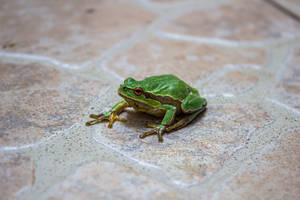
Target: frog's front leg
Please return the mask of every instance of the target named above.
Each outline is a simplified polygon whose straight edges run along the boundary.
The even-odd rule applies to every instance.
[[[108,127],[109,127],[110,129],[115,121],[119,121],[126,122],[126,119],[122,118],[121,118],[118,116],[125,108],[129,106],[129,104],[124,100],[119,102],[112,107],[109,112],[104,112],[98,115],[92,114],[91,113],[90,118],[96,119],[91,121],[86,122],[86,126],[90,126],[101,122],[104,121],[109,121]]]
[[[166,111],[166,112],[162,121],[160,125],[156,126],[155,128],[150,131],[146,132],[139,136],[140,138],[144,138],[150,135],[157,134],[159,142],[163,142],[163,139],[162,134],[166,132],[166,127],[174,122],[176,111],[176,107],[172,105],[165,104],[158,107],[161,109],[165,109]]]

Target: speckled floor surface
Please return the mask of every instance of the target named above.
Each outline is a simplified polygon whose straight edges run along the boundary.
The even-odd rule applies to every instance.
[[[89,0],[42,1],[38,0],[0,0],[0,195],[1,199],[149,199],[300,199],[300,4],[298,0],[277,1],[247,0]],[[139,139],[138,135],[146,130],[145,125],[158,120],[147,115],[130,110],[121,115],[128,119],[127,123],[116,122],[111,130],[104,123],[90,127],[84,125],[89,119],[89,114],[108,110],[120,98],[117,94],[118,85],[127,77],[131,76],[137,79],[165,73],[173,73],[199,90],[200,94],[208,100],[207,111],[188,126],[175,132],[164,135],[164,143],[159,143],[156,136]]]

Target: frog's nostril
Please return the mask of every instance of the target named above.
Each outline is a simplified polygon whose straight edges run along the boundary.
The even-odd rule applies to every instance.
[[[123,90],[126,90],[126,88],[127,87],[123,86]]]

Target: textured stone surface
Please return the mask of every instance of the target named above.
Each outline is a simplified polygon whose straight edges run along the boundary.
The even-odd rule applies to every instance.
[[[149,0],[153,2],[165,3],[169,3],[172,2],[170,3],[175,2],[184,2],[184,0]]]
[[[22,65],[16,64],[7,64],[0,62],[0,92],[1,96],[0,101],[0,146],[22,145],[35,142],[44,136],[48,136],[56,131],[62,130],[67,128],[79,121],[84,111],[92,100],[98,95],[100,91],[104,89],[105,84],[99,82],[86,80],[55,69],[42,66],[35,64]]]
[[[292,19],[277,9],[268,4],[264,1],[243,0],[241,1],[235,1],[234,3],[207,10],[194,11],[187,14],[174,21],[174,23],[167,25],[165,29],[170,32],[174,32],[184,34],[209,38],[214,37],[242,41],[253,41],[279,38],[284,37],[299,36],[300,32],[300,25]]]
[[[110,69],[114,70],[118,74],[122,77],[126,77],[131,76],[138,79],[142,79],[150,75],[168,74],[169,73],[174,74],[190,83],[194,83],[195,81],[205,77],[215,71],[222,68],[227,65],[235,65],[239,66],[248,65],[258,65],[262,66],[265,64],[266,54],[264,49],[256,48],[248,48],[244,49],[234,48],[218,47],[210,45],[206,45],[189,42],[171,40],[155,39],[150,39],[136,44],[133,48],[117,57],[110,65]]]
[[[46,199],[52,200],[59,199],[157,199],[157,200],[162,198],[167,199],[179,199],[179,195],[166,186],[161,184],[157,181],[151,180],[151,178],[140,175],[134,169],[117,165],[113,163],[105,162],[99,162],[97,163],[92,163],[78,168],[74,174],[70,176],[54,189]]]
[[[288,105],[297,109],[300,110],[300,48],[297,48],[292,51],[286,64],[278,74],[279,78],[279,82],[277,85],[275,93],[273,93],[274,96],[282,102],[287,104]]]
[[[155,16],[148,11],[132,4],[116,0],[105,0],[101,1],[93,0],[89,0],[82,3],[82,1],[47,1],[31,0],[29,1],[1,1],[0,14],[0,22],[2,30],[0,34],[0,44],[4,51],[36,54],[41,55],[51,56],[60,60],[76,63],[88,60],[99,55],[104,51],[122,39],[124,39],[137,30],[148,24]]]
[[[153,124],[154,119],[148,118],[143,114],[130,112],[126,117],[129,121],[126,125],[120,124],[116,124],[112,130],[105,127],[101,131],[94,131],[94,137],[97,142],[108,145],[115,149],[144,162],[163,168],[168,175],[172,180],[180,185],[185,185],[196,184],[204,178],[216,172],[231,155],[245,144],[253,131],[273,121],[262,108],[256,105],[232,105],[209,105],[204,116],[185,128],[169,134],[164,135],[165,142],[162,144],[158,143],[157,136],[151,136],[142,140],[137,136],[147,130],[144,126],[147,124]]]
[[[203,94],[203,95],[208,94],[216,94],[216,93],[225,95],[226,96],[239,95],[245,93],[249,91],[258,83],[259,79],[257,76],[251,75],[247,73],[235,70],[233,70],[218,76],[217,76],[207,84],[207,86],[202,90]]]
[[[277,0],[285,9],[272,5],[271,1],[251,0],[213,0],[209,1],[191,0],[100,0],[75,1],[0,0],[0,194],[0,199],[30,200],[35,199],[228,199],[299,199],[300,177],[299,159],[300,85],[299,78],[300,48],[300,28],[297,9],[298,2],[291,0],[285,1]],[[131,76],[137,79],[167,73],[174,74],[198,89],[201,95],[208,100],[207,110],[186,127],[164,135],[164,143],[159,143],[156,135],[141,139],[137,136],[147,130],[146,124],[160,124],[160,119],[129,109],[120,116],[128,119],[127,123],[116,122],[112,129],[107,128],[107,123],[86,127],[85,122],[90,120],[89,114],[108,110],[121,99],[117,93],[118,86],[126,78]]]
[[[299,145],[300,141],[299,137],[300,129],[286,132],[273,147],[268,147],[258,156],[249,161],[247,166],[245,169],[241,169],[228,183],[220,195],[221,199],[300,199],[300,147]]]
[[[21,190],[27,186],[31,186],[34,182],[35,177],[34,176],[34,170],[31,159],[29,157],[21,155],[22,154],[17,154],[13,155],[5,155],[7,156],[0,155],[0,191],[1,195],[0,199],[14,199],[20,190]]]

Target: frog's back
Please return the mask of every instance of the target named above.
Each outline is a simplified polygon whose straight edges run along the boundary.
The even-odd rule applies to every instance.
[[[198,91],[190,86],[180,79],[175,76],[170,74],[165,74],[167,75],[152,76],[140,81],[140,83],[142,87],[147,89],[147,91],[151,91],[151,93],[160,96],[170,96],[181,101],[182,100],[190,93],[194,93],[198,95]]]

